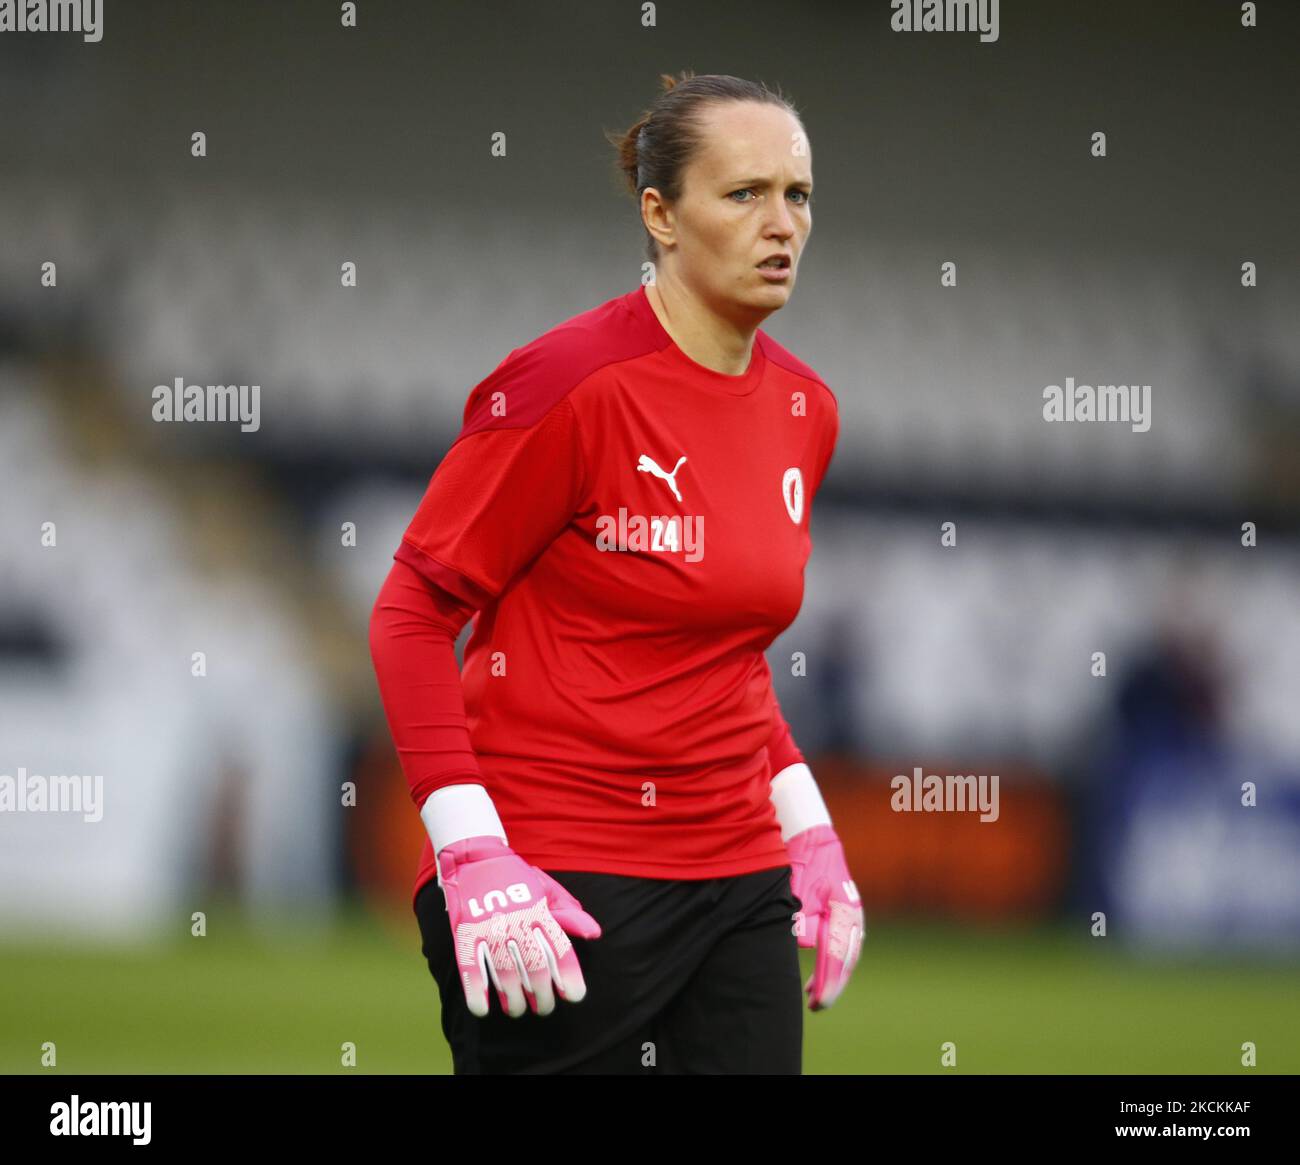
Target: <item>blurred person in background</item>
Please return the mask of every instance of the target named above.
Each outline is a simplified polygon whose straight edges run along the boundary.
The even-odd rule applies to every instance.
[[[1096,748],[1083,825],[1084,879],[1092,909],[1103,911],[1109,918],[1122,921],[1132,910],[1132,865],[1126,858],[1140,814],[1149,809],[1172,830],[1176,811],[1233,778],[1233,751],[1222,733],[1221,712],[1224,702],[1224,671],[1216,638],[1210,629],[1190,614],[1186,594],[1174,587],[1163,619],[1120,673],[1109,719]],[[1178,876],[1171,868],[1163,877]]]

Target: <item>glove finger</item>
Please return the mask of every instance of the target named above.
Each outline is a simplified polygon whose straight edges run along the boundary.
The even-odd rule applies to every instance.
[[[844,962],[843,974],[840,988],[841,992],[847,987],[859,959],[863,938],[863,930],[855,924],[850,930],[849,947],[849,953]]]
[[[492,961],[490,967],[503,1011],[512,1018],[523,1014],[527,1007],[519,967],[515,961],[516,951],[510,950],[511,946],[516,946],[513,935],[500,937],[491,947]]]
[[[857,918],[852,925],[850,932],[849,951],[846,960],[846,970],[845,975],[846,981],[852,974],[859,960],[865,939],[866,929],[865,917],[860,908],[857,913]]]
[[[560,978],[558,959],[542,927],[534,925],[531,931],[531,939],[540,955],[542,965],[538,970],[530,975],[533,990],[530,995],[530,1001],[534,1006],[534,1013],[544,1016],[551,1014],[555,1005],[555,994],[554,985]]]
[[[827,968],[815,1004],[812,1009],[817,1011],[829,1009],[838,999],[846,982],[845,967],[844,961],[831,954],[827,960]]]
[[[468,1009],[474,1015],[481,1018],[487,1015],[489,1010],[488,987],[488,973],[489,961],[488,944],[481,939],[475,943],[463,942],[458,938],[456,944],[458,969]]]
[[[567,933],[586,939],[600,938],[602,931],[599,923],[582,908],[578,900],[560,883],[542,872],[546,889],[546,901],[550,914]]]
[[[585,998],[586,986],[576,953],[570,944],[568,951],[557,958],[558,976],[556,983],[557,994],[567,1002],[576,1003]]]
[[[549,913],[540,920],[555,960],[554,980],[558,997],[573,1004],[585,998],[586,986],[577,955],[568,934],[587,940],[599,938],[602,933],[601,925],[582,908],[577,899],[555,880],[547,877]]]
[[[493,966],[498,996],[504,1012],[512,1018],[520,1016],[527,1008],[520,972],[508,947],[498,948]]]
[[[552,984],[552,965],[555,960],[542,928],[535,922],[531,927],[523,926],[510,942],[509,947],[514,957],[527,1003],[534,1014],[547,1015],[554,1009],[554,994]]]
[[[539,977],[545,967],[545,962],[532,940],[522,932],[506,940],[506,948],[518,986],[518,993],[507,992],[511,1007],[517,1007],[519,1011],[509,1010],[511,1017],[522,1015],[525,1009],[537,1014],[538,1004],[533,985],[533,979]]]
[[[829,912],[823,911],[816,916],[816,956],[813,973],[805,987],[810,996],[808,1002],[811,1010],[820,1010],[830,970],[830,929]]]
[[[815,1010],[822,1010],[834,1005],[846,985],[860,950],[863,930],[863,915],[860,907],[832,899],[826,927],[825,974],[819,985]],[[819,946],[818,966],[821,971],[823,954]]]
[[[558,996],[565,1001],[576,1003],[585,998],[586,988],[585,983],[574,947],[568,936],[552,915],[544,915],[540,921],[553,962],[552,975]]]

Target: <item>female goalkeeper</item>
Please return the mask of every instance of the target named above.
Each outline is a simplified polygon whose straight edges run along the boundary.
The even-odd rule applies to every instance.
[[[816,947],[816,970],[803,989],[813,1011],[833,1004],[857,961],[865,926],[858,895],[822,798],[778,708],[764,651],[801,609],[811,507],[838,439],[837,401],[818,375],[758,328],[788,301],[811,226],[812,158],[799,116],[779,93],[733,76],[681,74],[618,141],[618,166],[638,200],[653,278],[516,349],[469,394],[461,431],[433,475],[371,614],[370,643],[383,705],[410,789],[428,832],[413,901],[456,1072],[800,1073],[803,1011],[797,947]],[[474,625],[459,673],[453,644],[471,617]]]

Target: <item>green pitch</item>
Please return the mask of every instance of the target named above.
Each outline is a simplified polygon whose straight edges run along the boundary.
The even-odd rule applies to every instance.
[[[808,1073],[1300,1073],[1300,975],[1295,964],[1134,958],[1112,940],[1079,939],[1059,928],[1016,932],[928,927],[874,922],[854,982],[832,1011],[806,1015],[805,1068]],[[421,958],[414,920],[381,921],[355,910],[341,915],[332,936],[318,943],[262,943],[233,910],[209,914],[208,937],[184,939],[169,947],[117,952],[43,946],[0,946],[0,1073],[447,1073],[451,1061],[439,1028],[435,987]],[[1247,1040],[1257,1045],[1258,1068],[1242,1068],[1240,1047]],[[57,1045],[57,1068],[41,1068],[42,1044]],[[943,1044],[956,1044],[957,1067],[941,1068]],[[341,1066],[342,1044],[356,1045],[356,1068]],[[804,952],[805,978],[811,969],[811,952]]]

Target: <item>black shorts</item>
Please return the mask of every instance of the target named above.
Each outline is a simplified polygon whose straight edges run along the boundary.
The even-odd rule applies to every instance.
[[[801,1074],[804,997],[792,916],[801,906],[791,890],[789,865],[743,875],[702,880],[667,880],[585,872],[549,871],[602,926],[600,939],[571,938],[587,988],[585,999],[573,1004],[558,998],[550,1015],[505,1016],[495,989],[489,982],[489,1014],[481,1019],[469,1012],[457,972],[443,893],[435,879],[423,886],[415,902],[425,957],[440,992],[442,1029],[452,1049],[454,1073],[598,1073],[602,1074],[733,1073]]]

